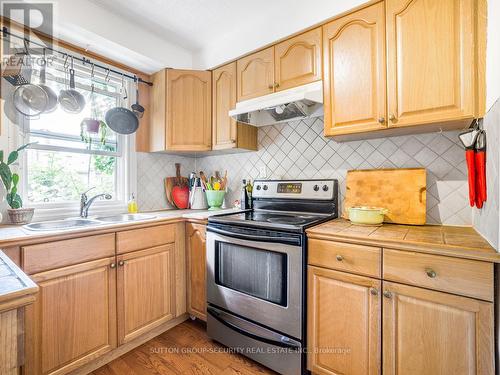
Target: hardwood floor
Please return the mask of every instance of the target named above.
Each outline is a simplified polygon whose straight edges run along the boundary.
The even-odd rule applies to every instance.
[[[206,334],[204,322],[188,320],[128,353],[93,372],[92,375],[168,375],[172,374],[229,375],[276,374],[276,373],[249,359],[240,355],[228,352],[225,347],[209,339]]]

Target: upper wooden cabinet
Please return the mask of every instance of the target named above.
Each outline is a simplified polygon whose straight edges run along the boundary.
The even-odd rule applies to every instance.
[[[237,72],[236,61],[212,71],[212,150],[220,150],[237,148],[242,149],[257,150],[257,129],[252,126],[238,123],[228,115],[229,110],[234,109],[236,104],[237,88],[236,79]]]
[[[277,91],[288,89],[294,87],[316,81],[321,80],[322,76],[322,63],[321,59],[322,53],[322,47],[321,43],[322,37],[321,28],[317,28],[310,31],[276,44],[275,49],[275,82]]]
[[[420,0],[386,0],[388,53],[388,100],[389,126],[403,126],[434,122],[473,118],[475,110],[475,99],[478,94],[475,78],[477,66],[475,62],[476,17],[474,0],[442,0],[438,1]]]
[[[150,134],[150,151],[206,151],[211,149],[211,136],[212,132],[211,117],[211,72],[207,71],[179,70],[167,69],[154,74],[151,99]]]
[[[323,27],[324,70],[323,75],[324,99],[324,117],[325,135],[330,136],[341,134],[374,130],[385,128],[386,97],[384,3],[378,3],[341,18],[329,23]]]
[[[269,94],[274,92],[274,47],[270,47],[266,49],[242,58],[237,61],[237,100],[241,101]]]
[[[493,304],[472,299],[384,281],[383,324],[383,375],[403,374],[408,375],[433,374],[475,374],[494,375],[494,345]]]

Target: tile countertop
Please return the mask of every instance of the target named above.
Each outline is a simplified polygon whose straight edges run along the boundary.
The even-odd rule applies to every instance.
[[[139,226],[147,226],[157,224],[166,223],[170,221],[189,220],[207,220],[209,216],[227,213],[235,213],[242,210],[232,208],[214,211],[204,210],[169,210],[149,212],[141,212],[139,213],[157,216],[153,219],[143,220],[128,222],[108,223],[76,228],[51,231],[33,231],[25,229],[22,225],[0,225],[0,247],[16,246],[31,243],[38,243],[49,239],[54,240],[53,236],[59,239],[74,237],[78,234],[86,235],[87,234],[93,234],[96,232],[110,232],[115,230],[132,229]]]
[[[34,302],[35,296],[39,289],[37,285],[17,266],[0,250],[0,312],[7,310],[15,309],[28,304]]]
[[[307,229],[308,238],[331,240],[357,244],[427,253],[500,263],[500,254],[478,233],[471,227],[465,227],[434,225],[415,226],[411,225],[385,224],[381,226],[364,226],[354,225],[344,219],[337,219]]]

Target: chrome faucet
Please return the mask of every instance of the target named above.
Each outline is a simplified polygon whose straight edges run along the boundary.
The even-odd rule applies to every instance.
[[[111,194],[104,193],[96,195],[89,199],[88,198],[87,193],[91,190],[95,188],[96,187],[92,187],[85,192],[81,194],[80,209],[80,217],[83,218],[87,218],[88,216],[88,211],[95,199],[103,197],[108,200],[112,198]]]

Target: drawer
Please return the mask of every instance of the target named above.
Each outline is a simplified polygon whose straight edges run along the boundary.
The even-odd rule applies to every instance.
[[[308,264],[317,266],[327,268],[375,277],[380,277],[381,253],[381,248],[330,241],[312,239],[308,239]]]
[[[110,257],[115,255],[115,233],[83,237],[72,239],[27,246],[22,248],[23,269],[27,274],[32,274],[48,270],[67,266],[98,259],[103,258]]]
[[[175,242],[175,224],[169,224],[165,225],[162,225],[125,231],[117,233],[117,253],[120,254],[138,250],[150,248]]]
[[[383,256],[383,279],[438,290],[489,301],[493,301],[494,272],[492,263],[444,256],[394,250],[384,249]]]

